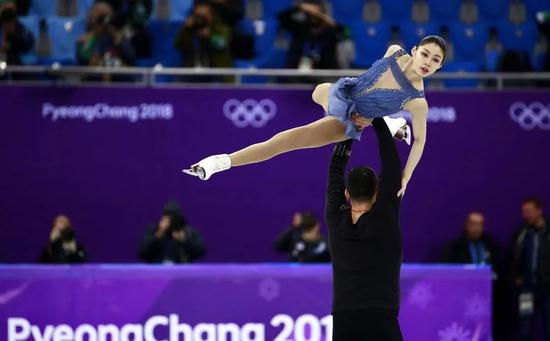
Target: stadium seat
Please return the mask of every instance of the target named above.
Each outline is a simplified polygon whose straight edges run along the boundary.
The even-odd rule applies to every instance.
[[[167,20],[182,20],[187,17],[188,14],[191,9],[193,4],[193,0],[167,0],[169,5],[168,11],[169,15],[168,17],[163,17],[162,18],[163,14],[159,12],[158,4],[164,0],[153,0],[153,11],[151,17],[152,19]]]
[[[40,17],[46,17],[53,16],[57,15],[57,0],[32,0],[29,12],[30,15],[36,15]]]
[[[244,19],[239,22],[238,27],[242,32],[250,35],[254,37],[255,43],[255,53],[257,57],[261,57],[273,49],[274,43],[277,37],[278,29],[278,23],[275,19],[259,20],[252,20]]]
[[[454,44],[454,61],[476,61],[481,63],[484,57],[484,52],[488,39],[488,27],[484,24],[480,23],[472,24],[465,24],[460,22],[456,22],[449,25],[450,27],[450,36],[451,40]]]
[[[507,21],[503,21],[498,26],[499,37],[504,49],[513,50],[522,50],[527,52],[531,55],[538,39],[538,32],[536,23],[532,19],[522,24],[514,24]]]
[[[360,68],[367,68],[371,66],[374,61],[382,57],[387,47],[387,43],[390,38],[390,29],[387,23],[383,22],[372,24],[361,21],[357,21],[350,24],[350,26],[352,33],[352,39],[355,45],[356,57],[355,56],[354,66]]]
[[[361,21],[363,17],[363,11],[365,0],[350,0],[346,1],[338,0],[331,0],[330,2],[332,9],[332,16],[337,22],[341,24],[350,25],[351,23]]]
[[[445,63],[442,69],[443,72],[480,72],[480,65],[476,62],[471,62],[461,61],[459,62],[451,62]],[[443,82],[446,87],[450,88],[465,87],[475,87],[479,84],[479,80],[475,79],[445,79]]]
[[[542,11],[550,11],[550,0],[523,0],[531,16],[534,16],[537,12]]]
[[[26,54],[22,55],[22,63],[26,65],[36,64],[38,58],[36,52],[36,48],[38,43],[38,39],[40,30],[40,18],[35,15],[26,16],[18,17],[18,19],[23,26],[33,34],[34,40],[34,46],[32,50]]]
[[[181,66],[181,54],[174,46],[175,39],[183,23],[181,20],[150,20],[149,25],[149,31],[152,37],[152,56],[153,64],[160,63],[165,66]]]
[[[505,19],[506,20],[509,1],[501,0],[477,0],[477,4],[479,12],[479,20],[489,23],[497,23]]]
[[[263,16],[261,16],[265,19],[267,19],[276,18],[279,12],[288,8],[293,5],[294,0],[262,0]]]
[[[94,4],[95,0],[78,0],[78,7],[79,15],[82,16],[86,16],[88,13],[93,4]]]
[[[81,35],[85,33],[85,18],[81,17],[70,18],[54,16],[47,18],[47,27],[51,42],[51,57],[52,61],[59,62],[65,64],[74,64],[76,57],[76,42]]]
[[[401,26],[401,37],[405,45],[405,48],[408,50],[417,45],[420,40],[427,35],[434,34],[438,34],[438,25],[432,22],[424,23],[420,24],[409,21],[404,21]]]
[[[394,0],[379,0],[382,10],[382,17],[384,21],[393,24],[399,24],[409,19],[410,21],[413,2],[413,0],[401,0],[397,6]]]
[[[460,12],[461,0],[447,0],[443,1],[439,0],[427,0],[430,8],[430,16],[432,21],[440,23],[445,23],[452,22],[458,19]]]

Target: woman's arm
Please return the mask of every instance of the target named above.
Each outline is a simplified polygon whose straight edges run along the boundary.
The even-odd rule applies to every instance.
[[[427,102],[423,99],[416,99],[411,101],[405,106],[405,110],[411,112],[412,116],[412,125],[414,137],[414,141],[402,176],[402,185],[400,191],[398,192],[398,196],[402,196],[411,177],[414,170],[418,164],[422,156],[426,140],[427,122],[427,117],[428,107]]]

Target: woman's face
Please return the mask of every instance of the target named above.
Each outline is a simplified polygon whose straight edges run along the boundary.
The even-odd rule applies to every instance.
[[[427,77],[431,75],[440,68],[441,68],[444,56],[442,49],[435,43],[429,43],[413,48],[412,52],[413,58],[413,65],[416,72],[422,77]]]

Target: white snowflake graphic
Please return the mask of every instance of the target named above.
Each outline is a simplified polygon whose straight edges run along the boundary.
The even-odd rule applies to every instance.
[[[29,284],[29,282],[28,281],[13,289],[0,293],[0,305],[2,304],[6,304],[8,303],[17,297],[22,293],[23,293]]]
[[[280,284],[276,281],[270,278],[266,278],[268,279],[265,279],[259,283],[259,290],[258,295],[266,300],[270,302],[278,297],[280,293]]]
[[[471,341],[470,335],[472,331],[466,330],[455,322],[453,322],[452,325],[438,332],[439,341]]]
[[[488,298],[483,297],[477,293],[465,301],[465,311],[464,316],[470,319],[477,320],[487,316],[489,316],[490,307],[490,303]]]
[[[413,288],[410,291],[407,298],[407,302],[411,305],[424,309],[434,300],[433,290],[432,292],[431,284],[423,282],[420,282],[415,284]]]

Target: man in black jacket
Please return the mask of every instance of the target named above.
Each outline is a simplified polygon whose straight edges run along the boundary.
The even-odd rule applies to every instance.
[[[540,199],[534,198],[527,198],[522,204],[522,214],[524,221],[520,226],[514,239],[512,266],[511,270],[513,283],[518,291],[519,334],[521,340],[533,340],[533,323],[536,314],[542,313],[544,336],[546,341],[550,341],[550,225],[543,213],[543,205]]]
[[[376,173],[369,167],[359,167],[351,170],[345,183],[344,170],[351,152],[352,140],[339,143],[335,146],[330,165],[325,214],[328,227],[333,273],[333,341],[342,341],[383,340],[388,341],[403,340],[398,322],[400,269],[402,260],[402,246],[399,219],[400,199],[397,195],[401,184],[401,162],[392,135],[383,119],[377,118],[372,121],[378,140],[382,167],[379,180]]]
[[[17,19],[17,12],[14,4],[10,3],[0,6],[0,62],[4,62],[9,65],[19,65],[22,63],[21,56],[31,50],[34,44],[34,38],[31,32],[26,29]]]
[[[287,68],[310,67],[316,69],[333,69],[338,68],[336,53],[337,35],[343,29],[327,14],[320,0],[304,0],[282,12],[278,14],[278,19],[282,27],[291,33],[292,38],[287,57]]]
[[[290,262],[311,263],[330,262],[330,255],[328,243],[320,232],[320,222],[317,216],[311,212],[305,212],[303,213],[296,213],[292,225],[275,241],[275,249],[280,252],[288,253]],[[298,224],[294,223],[298,220]]]
[[[497,258],[495,244],[491,239],[484,234],[484,217],[482,213],[473,211],[469,213],[465,222],[463,234],[458,238],[450,243],[444,252],[442,258],[442,262],[450,263],[469,264],[485,264],[490,265],[494,268],[497,262]]]
[[[144,261],[148,263],[190,263],[203,256],[206,252],[206,247],[198,231],[187,224],[180,211],[177,203],[172,202],[168,202],[165,206],[160,220],[158,225],[151,228],[147,231],[141,243],[139,250],[139,257]]]

